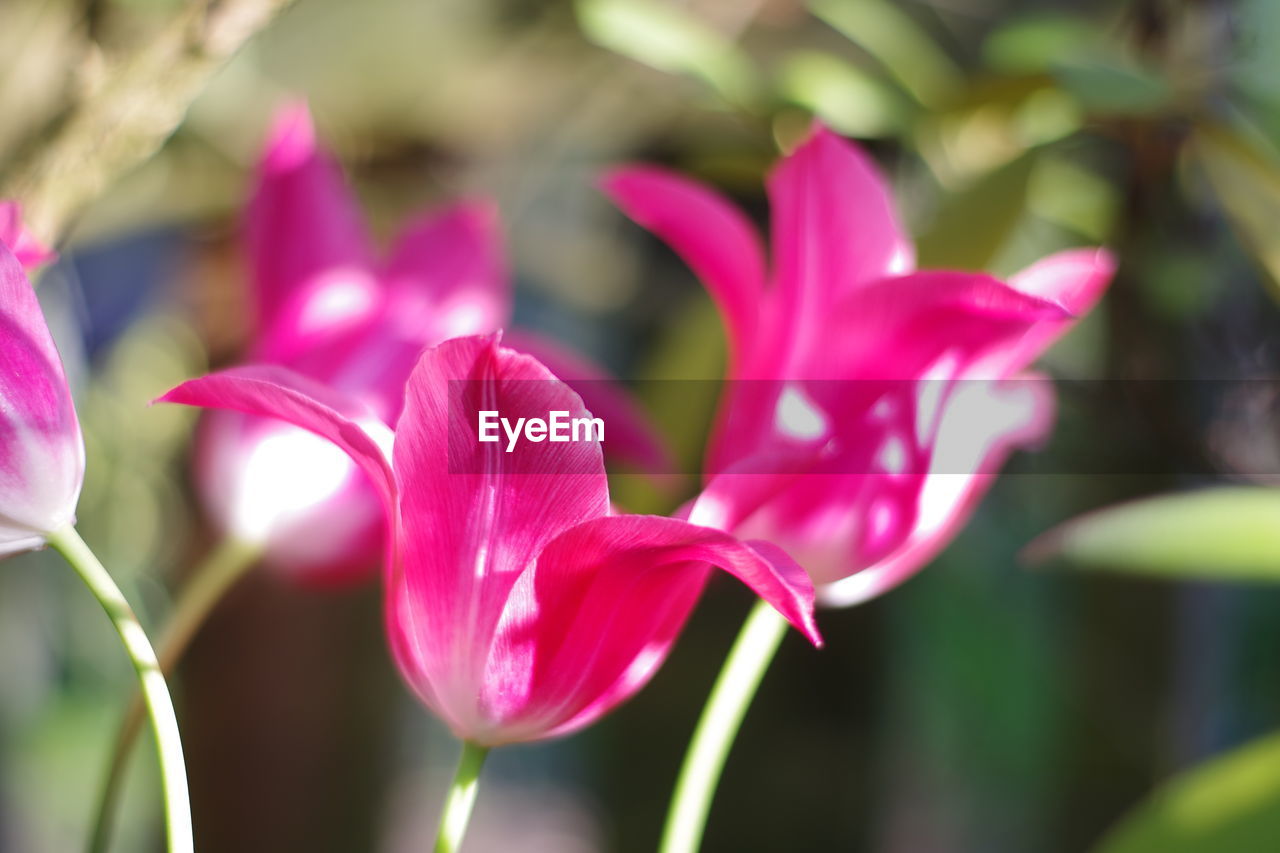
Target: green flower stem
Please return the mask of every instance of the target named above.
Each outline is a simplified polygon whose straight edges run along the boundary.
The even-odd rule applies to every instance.
[[[158,657],[161,672],[167,676],[171,674],[187,648],[216,606],[236,583],[257,563],[261,553],[261,547],[229,537],[220,542],[192,573],[177,602],[158,643]],[[101,787],[89,847],[90,853],[105,853],[109,846],[129,759],[143,723],[145,709],[142,695],[135,691],[120,726]]]
[[[764,601],[757,601],[741,630],[720,672],[691,740],[675,787],[659,849],[661,853],[695,853],[701,844],[709,809],[727,757],[743,719],[764,675],[775,655],[787,630],[787,621]]]
[[[444,805],[435,846],[435,853],[455,853],[461,844],[477,794],[479,774],[489,751],[487,748],[464,740],[458,767]]]
[[[74,568],[110,618],[137,673],[140,686],[154,729],[160,765],[165,805],[168,846],[169,853],[193,853],[193,841],[188,786],[180,736],[172,701],[155,653],[134,612],[109,574],[72,526],[48,535],[47,540]]]

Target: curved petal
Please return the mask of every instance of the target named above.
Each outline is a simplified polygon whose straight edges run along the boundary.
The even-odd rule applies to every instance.
[[[820,476],[788,493],[744,524],[738,535],[767,536],[794,555],[818,584],[820,602],[828,606],[860,603],[901,583],[930,561],[965,523],[1011,453],[1017,448],[1035,445],[1049,433],[1053,418],[1052,383],[1042,377],[997,381],[976,380],[959,383],[943,407],[934,444],[907,472],[876,471]]]
[[[389,292],[388,323],[404,337],[416,340],[419,348],[455,337],[493,332],[505,324],[511,312],[511,295],[497,207],[491,200],[472,200],[426,214],[406,228],[397,241],[381,277]]]
[[[830,450],[826,443],[768,450],[738,461],[724,471],[713,476],[699,494],[688,506],[683,516],[690,523],[726,531],[733,531],[762,507],[796,483],[798,478],[813,472]]]
[[[663,661],[707,580],[710,565],[720,566],[747,584],[816,645],[822,645],[813,617],[812,585],[803,571],[779,549],[767,543],[743,543],[722,532],[671,519],[649,516],[614,516],[585,522],[561,534],[542,551],[533,570],[524,574],[513,592],[491,653],[485,681],[485,710],[491,729],[480,736],[494,743],[561,735],[586,725],[638,691]]]
[[[31,270],[56,258],[56,254],[41,244],[35,236],[25,226],[22,218],[20,205],[13,201],[0,201],[0,242],[7,246],[24,269]]]
[[[670,172],[653,167],[635,166],[611,171],[602,182],[602,189],[628,216],[669,244],[702,280],[721,311],[727,329],[732,362],[737,360],[755,336],[760,301],[765,289],[765,262],[758,234],[748,219],[719,194]]]
[[[635,465],[644,471],[657,474],[673,471],[675,464],[666,443],[642,409],[620,384],[599,367],[547,337],[527,332],[513,331],[505,334],[506,346],[534,357],[581,396],[587,409],[606,423],[606,433],[603,446],[606,456]]]
[[[397,486],[388,457],[392,437],[389,429],[360,404],[305,377],[276,366],[249,366],[231,369],[185,382],[160,397],[156,401],[235,411],[281,420],[316,434],[338,446],[365,472],[383,502],[388,518],[395,518]]]
[[[910,270],[915,265],[912,244],[898,220],[891,194],[874,163],[857,147],[818,124],[808,139],[776,165],[767,182],[772,218],[772,241],[779,327],[771,344],[777,346],[790,342],[790,347],[820,346],[830,325],[828,313],[840,298],[871,281]],[[768,356],[785,377],[792,360],[775,351]]]
[[[42,535],[61,528],[73,519],[84,473],[84,450],[79,425],[60,359],[33,290],[17,257],[0,243],[0,556],[39,545]]]
[[[1115,273],[1116,263],[1111,253],[1101,249],[1073,249],[1050,255],[1009,278],[1009,285],[1018,291],[1059,305],[1072,316],[1072,322],[1063,324],[1053,323],[1041,326],[1028,335],[1019,348],[1008,356],[1005,371],[1011,374],[1024,369],[1070,329],[1075,319],[1083,316],[1093,309],[1104,293]]]
[[[877,379],[910,380],[938,374],[940,370],[953,375],[973,375],[1021,348],[1029,335],[1064,328],[1072,316],[1057,304],[1023,293],[985,274],[945,271],[926,271],[870,283],[843,300],[828,313],[826,320],[843,333],[804,363],[802,377],[810,379]]]
[[[317,145],[312,120],[304,103],[293,103],[278,112],[258,173],[257,183],[247,210],[247,239],[260,328],[258,355],[262,360],[283,361],[330,335],[356,328],[376,313],[381,297],[373,269],[372,252],[355,199],[346,186],[336,163]]]
[[[397,426],[394,464],[398,479],[407,485],[401,496],[401,562],[388,580],[388,619],[395,657],[408,683],[457,730],[472,731],[476,725],[476,706],[489,645],[513,583],[535,560],[546,543],[575,524],[608,513],[608,494],[599,442],[518,442],[509,450],[506,435],[491,443],[478,441],[478,412],[495,411],[515,424],[517,418],[548,418],[551,411],[566,411],[570,418],[589,416],[580,398],[534,359],[498,346],[496,336],[453,339],[425,352],[410,379],[403,414]]]
[[[811,439],[844,430],[844,446],[854,455],[878,453],[880,443],[868,437],[883,431],[884,423],[870,417],[880,396],[942,392],[947,383],[959,378],[1006,375],[1005,366],[1029,336],[1067,324],[1071,317],[1058,305],[1022,293],[981,273],[917,272],[868,284],[847,295],[828,311],[825,322],[842,333],[826,335],[823,344],[792,363],[792,381],[760,379],[729,384],[717,423],[710,456],[712,472],[727,471],[734,463],[754,455],[792,447],[807,424],[817,431]]]

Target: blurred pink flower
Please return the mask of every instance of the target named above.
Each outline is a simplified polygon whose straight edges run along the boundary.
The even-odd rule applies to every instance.
[[[774,260],[769,274],[757,234],[747,219],[718,194],[668,172],[643,166],[620,169],[606,178],[604,189],[627,214],[665,240],[697,273],[718,305],[728,332],[730,370],[708,456],[708,470],[715,473],[689,518],[774,542],[796,557],[814,579],[823,604],[851,604],[873,597],[905,580],[936,555],[968,518],[1012,449],[1042,440],[1053,421],[1053,397],[1048,381],[1014,378],[1097,302],[1113,274],[1113,259],[1103,250],[1074,250],[1052,255],[1003,283],[981,273],[914,270],[914,248],[898,221],[888,187],[863,151],[820,126],[768,178]]]
[[[16,204],[0,202],[0,557],[42,545],[48,535],[72,524],[84,474],[84,446],[76,414],[60,359],[23,266],[31,268],[53,257],[23,229]]]
[[[297,103],[281,110],[269,139],[247,215],[247,233],[259,332],[248,358],[252,363],[282,365],[359,399],[386,424],[393,423],[400,411],[405,382],[422,348],[453,336],[494,331],[511,318],[511,297],[496,208],[489,202],[469,201],[418,217],[403,230],[384,261],[377,260],[356,203],[331,157],[318,146],[307,107]],[[217,412],[203,422],[197,444],[197,478],[202,498],[218,525],[237,538],[264,546],[266,562],[310,584],[365,579],[377,564],[383,523],[374,492],[344,454],[307,432],[280,422]],[[664,454],[629,398],[594,381],[583,386],[596,414],[617,423],[609,451],[645,466],[660,465]],[[597,379],[596,373],[580,376],[566,371],[567,379]]]
[[[407,382],[406,403],[393,434],[364,406],[279,367],[242,367],[187,382],[165,395],[162,400],[278,417],[334,442],[365,470],[392,524],[387,562],[385,603],[390,645],[402,675],[421,700],[443,718],[458,737],[486,746],[564,735],[587,725],[639,690],[665,658],[715,565],[743,580],[817,644],[811,583],[801,568],[769,543],[744,543],[723,532],[670,518],[613,514],[598,441],[522,444],[513,451],[477,440],[476,412],[492,408],[513,419],[561,410],[580,418],[589,412],[580,397],[533,358],[498,346],[496,336],[453,339],[425,352]]]

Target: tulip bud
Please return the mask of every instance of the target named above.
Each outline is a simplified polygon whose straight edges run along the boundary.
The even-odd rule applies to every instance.
[[[82,437],[62,365],[23,265],[39,263],[51,256],[19,226],[15,205],[0,202],[0,557],[44,545],[47,535],[72,523],[84,475],[84,450]]]

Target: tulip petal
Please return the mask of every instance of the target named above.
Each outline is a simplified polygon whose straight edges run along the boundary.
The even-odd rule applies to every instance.
[[[534,357],[581,396],[587,409],[606,423],[604,447],[606,456],[637,466],[641,470],[655,474],[673,471],[675,463],[665,442],[642,409],[623,387],[598,366],[547,337],[528,332],[510,331],[503,338],[508,347]]]
[[[511,296],[497,207],[487,200],[458,203],[438,212],[428,213],[409,226],[396,242],[382,276],[390,294],[388,324],[408,338],[418,341],[418,349],[455,337],[492,332],[504,324],[511,311]]]
[[[774,607],[817,646],[822,644],[813,616],[812,586],[804,571],[780,550],[767,543],[743,543],[720,531],[654,516],[614,516],[583,522],[552,541],[539,556],[535,569],[524,574],[513,592],[492,650],[486,680],[485,712],[504,741],[564,734],[585,726],[639,690],[665,658],[705,584],[712,564],[734,574]]]
[[[499,347],[495,336],[452,339],[424,353],[408,383],[404,412],[396,428],[394,464],[398,480],[414,486],[401,494],[401,563],[388,582],[388,620],[394,653],[407,680],[455,729],[472,730],[476,724],[472,718],[490,642],[512,586],[549,540],[573,525],[608,512],[607,482],[598,442],[518,442],[508,453],[506,436],[493,443],[478,442],[478,411],[490,410],[510,419],[547,416],[552,411],[566,411],[570,418],[589,416],[580,398],[533,358]]]
[[[778,293],[777,330],[764,337],[774,346],[805,346],[805,342],[821,340],[830,320],[828,313],[837,300],[871,281],[908,271],[914,264],[914,248],[898,220],[890,191],[873,162],[860,149],[818,124],[809,138],[776,166],[767,181],[772,217],[772,244],[774,251],[774,277]],[[788,359],[775,352],[767,357],[784,371],[791,366]]]
[[[728,531],[734,530],[763,506],[796,483],[797,479],[816,470],[829,450],[825,443],[802,447],[766,450],[738,461],[724,471],[713,476],[681,517],[693,524]]]
[[[0,555],[39,545],[41,534],[52,532],[72,521],[84,471],[84,451],[79,425],[60,359],[33,290],[16,255],[0,243]]]
[[[375,314],[382,296],[373,272],[372,253],[359,210],[335,162],[317,144],[311,118],[305,104],[294,103],[279,111],[259,168],[257,184],[247,212],[247,235],[260,327],[265,332],[258,351],[258,359],[283,362],[333,333],[357,328]]]
[[[637,166],[615,170],[606,176],[601,187],[628,216],[669,244],[703,282],[719,307],[727,328],[732,360],[736,359],[755,335],[760,302],[765,289],[765,262],[759,236],[750,221],[723,197],[709,189],[667,171],[651,167]]]
[[[1013,450],[1042,441],[1052,426],[1054,405],[1051,383],[1041,376],[995,382],[980,380],[957,383],[942,410],[934,444],[909,474],[877,473],[827,475],[792,489],[740,528],[740,536],[768,536],[797,558],[818,584],[820,601],[827,606],[852,605],[877,596],[907,579],[934,557],[966,522]]]
[[[371,482],[349,455],[330,441],[284,421],[223,410],[207,412],[198,425],[194,450],[198,488],[207,511],[222,533],[262,548],[263,563],[303,584],[315,587],[348,586],[377,576],[387,528],[385,510]]]
[[[1009,285],[1020,292],[1058,304],[1074,318],[1082,317],[1093,309],[1102,296],[1114,275],[1116,265],[1114,257],[1108,251],[1097,249],[1074,249],[1052,255],[1015,274],[1009,280]],[[1015,373],[1025,368],[1055,342],[1071,327],[1072,323],[1043,325],[1028,336],[1016,351],[1008,354],[1006,373]]]
[[[1003,363],[1030,335],[1049,330],[1058,332],[1070,322],[1071,314],[1055,303],[1023,293],[984,274],[929,270],[870,283],[837,304],[827,319],[844,333],[829,346],[816,352],[804,363],[803,376],[812,379],[880,379],[907,380],[945,373],[970,376],[989,372],[991,363]],[[1008,375],[1002,369],[990,375]]]
[[[25,227],[22,217],[20,204],[12,201],[1,201],[0,206],[0,243],[4,243],[25,269],[31,270],[56,258],[56,254],[42,245],[34,235]]]
[[[1005,375],[1007,363],[1029,336],[1066,325],[1071,317],[1059,305],[1022,293],[986,275],[954,272],[920,272],[868,284],[849,294],[827,312],[826,322],[843,332],[794,360],[791,375],[801,381],[763,380],[731,383],[718,420],[710,459],[712,472],[723,472],[744,458],[795,446],[794,421],[812,420],[816,438],[843,431],[842,442],[849,452],[869,458],[879,452],[887,422],[869,418],[879,397],[889,394],[912,396],[929,391],[925,383],[933,383],[937,392],[954,379]],[[844,469],[865,469],[866,461],[844,460]]]
[[[346,452],[367,475],[387,510],[389,518],[395,518],[397,486],[387,456],[392,437],[388,428],[360,404],[299,374],[277,366],[245,366],[231,369],[185,382],[159,397],[157,401],[234,411],[282,420],[327,439]]]

